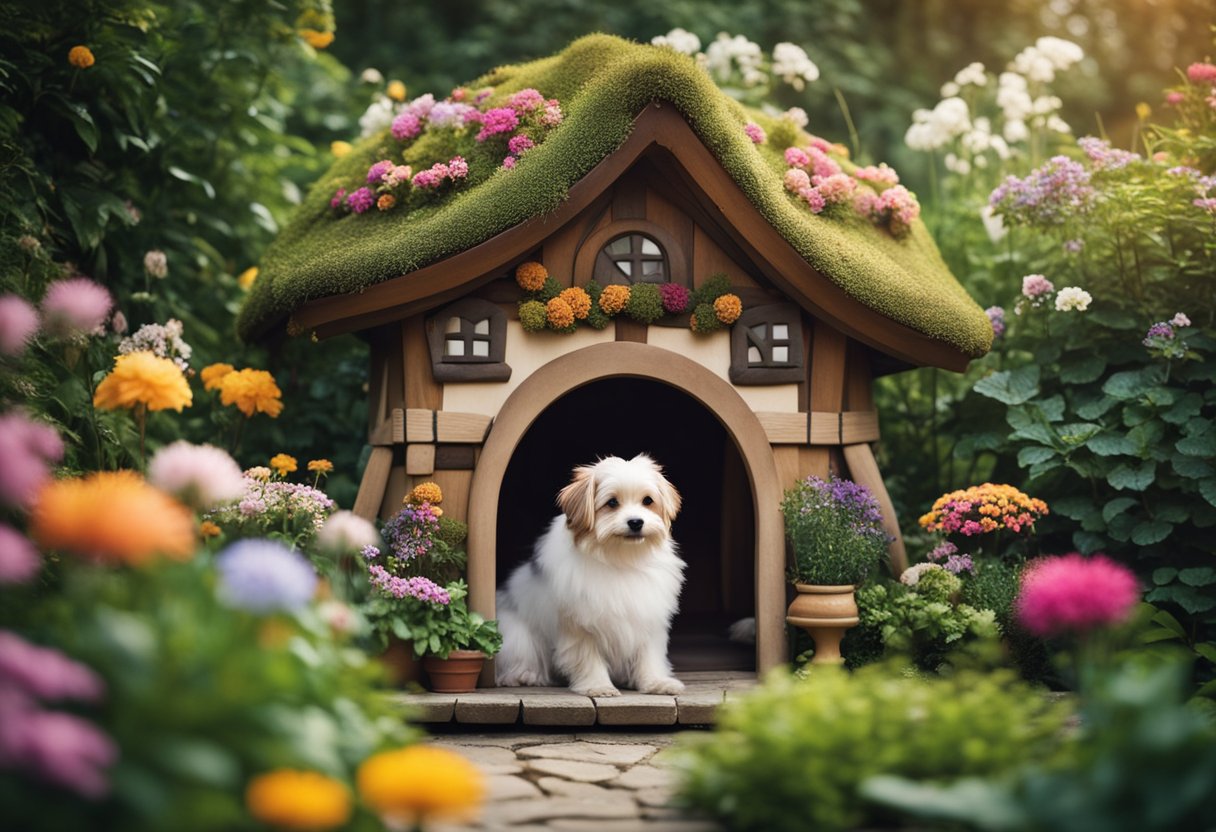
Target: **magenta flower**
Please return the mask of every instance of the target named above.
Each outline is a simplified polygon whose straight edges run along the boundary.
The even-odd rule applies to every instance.
[[[26,584],[38,574],[41,564],[39,554],[30,540],[8,525],[0,524],[0,585]]]
[[[395,166],[391,160],[382,160],[371,165],[367,173],[366,180],[368,184],[377,184],[383,181],[384,177],[392,172]]]
[[[798,167],[792,167],[785,172],[783,179],[783,183],[786,189],[794,193],[798,193],[803,190],[811,187],[810,177],[805,171]]]
[[[391,124],[391,132],[394,138],[401,142],[416,137],[421,131],[422,126],[419,118],[415,114],[408,112],[400,114],[394,118]]]
[[[442,182],[443,176],[438,173],[433,168],[420,171],[414,175],[411,183],[414,188],[427,189],[437,188]]]
[[[1185,99],[1185,95],[1181,92],[1175,91],[1170,91],[1165,97],[1165,104],[1175,106],[1182,103]]]
[[[509,155],[504,158],[502,165],[502,168],[510,170],[516,166],[517,160],[517,156]]]
[[[491,137],[505,133],[513,133],[517,128],[519,124],[517,113],[514,109],[507,107],[490,109],[483,114],[481,120],[482,128],[475,138],[480,143]]]
[[[508,143],[508,149],[510,153],[517,156],[521,155],[528,150],[534,147],[534,143],[530,137],[523,133],[513,136]]]
[[[1025,298],[1034,299],[1042,295],[1050,293],[1054,291],[1054,285],[1043,274],[1031,274],[1023,277],[1022,286],[1022,293]]]
[[[68,699],[90,702],[100,701],[105,692],[105,685],[99,676],[86,666],[69,658],[57,650],[37,646],[6,630],[0,630],[0,686],[12,688],[26,697],[45,701]]]
[[[1029,632],[1040,637],[1048,637],[1068,633],[1082,634],[1091,630],[1113,626],[1126,620],[1140,596],[1139,584],[1130,569],[1100,554],[1087,558],[1076,552],[1062,556],[1045,558],[1030,563],[1022,577],[1020,591],[1015,603],[1016,620]]]
[[[664,283],[659,286],[661,300],[664,310],[670,314],[680,314],[687,310],[690,299],[690,294],[687,288],[679,284],[673,283]]]
[[[850,201],[857,188],[856,180],[844,173],[840,173],[825,177],[814,176],[812,182],[824,199],[827,204],[834,205]]]
[[[447,175],[451,180],[463,179],[467,177],[469,170],[468,162],[461,156],[454,156],[447,164]]]
[[[12,411],[0,416],[0,471],[0,503],[25,508],[32,503],[42,485],[49,479],[49,464],[61,460],[64,450],[63,443],[54,429],[41,423],[33,421],[20,411]]]
[[[41,305],[44,329],[52,335],[67,338],[84,335],[101,334],[113,303],[111,295],[104,287],[85,277],[76,277],[54,281],[48,286]]]
[[[754,144],[761,144],[765,143],[767,136],[763,128],[759,125],[753,122],[748,122],[744,128],[744,132]]]
[[[827,156],[825,152],[815,147],[810,147],[808,154],[810,159],[811,173],[814,176],[827,177],[839,174],[843,171],[838,164]]]
[[[0,296],[0,353],[12,356],[20,354],[24,349],[26,344],[37,331],[39,323],[38,315],[34,307],[22,298],[13,294]]]
[[[331,209],[339,210],[345,205],[346,192],[345,188],[339,188],[331,199],[330,204]]]
[[[805,150],[795,147],[789,147],[784,152],[784,157],[786,164],[792,167],[801,169],[807,167],[810,163],[810,157]]]
[[[527,88],[511,95],[508,100],[508,105],[513,109],[521,113],[537,110],[546,105],[546,101],[542,95],[536,90],[532,88]]]
[[[76,716],[66,713],[40,710],[35,704],[12,692],[0,690],[0,770],[16,771],[67,789],[87,798],[98,799],[109,793],[109,783],[104,772],[118,758],[118,748],[108,736],[94,725]]]
[[[821,213],[826,206],[826,202],[822,194],[815,187],[810,187],[799,190],[799,196],[806,201],[811,212],[815,214]]]
[[[1190,81],[1194,83],[1216,83],[1216,65],[1209,63],[1201,63],[1197,62],[1191,64],[1187,70],[1187,76]]]
[[[375,196],[369,188],[365,187],[361,187],[348,195],[346,199],[347,206],[356,214],[362,214],[371,208],[375,203]]]

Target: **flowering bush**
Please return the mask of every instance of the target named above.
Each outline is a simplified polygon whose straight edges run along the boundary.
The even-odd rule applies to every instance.
[[[945,494],[934,503],[932,510],[920,518],[919,524],[929,532],[941,532],[947,535],[961,535],[967,538],[1007,531],[1017,534],[1033,534],[1035,521],[1049,513],[1048,506],[1041,500],[1031,497],[1010,485],[985,484]]]
[[[831,475],[829,481],[809,476],[786,491],[781,505],[786,534],[794,551],[794,565],[791,579],[801,583],[832,585],[861,584],[876,566],[886,557],[889,538],[882,525],[881,511],[876,500],[866,487]]]

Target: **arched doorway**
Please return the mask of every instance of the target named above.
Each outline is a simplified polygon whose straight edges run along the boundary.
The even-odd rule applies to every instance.
[[[637,379],[663,385],[694,401],[718,422],[735,450],[748,484],[754,530],[754,607],[757,619],[756,668],[762,672],[785,660],[784,613],[784,541],[779,509],[781,492],[773,457],[764,430],[746,403],[726,381],[684,356],[649,345],[627,342],[596,345],[561,356],[533,373],[505,401],[483,447],[471,485],[468,541],[470,596],[472,607],[488,617],[493,617],[498,571],[499,508],[503,485],[513,458],[532,425],[557,402],[580,388],[610,379]],[[536,499],[550,510],[552,494],[537,493]],[[650,450],[662,460],[661,440]],[[662,437],[662,425],[656,427],[656,435]]]

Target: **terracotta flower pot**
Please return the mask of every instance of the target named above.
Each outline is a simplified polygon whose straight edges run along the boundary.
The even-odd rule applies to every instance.
[[[386,669],[389,681],[394,687],[405,687],[408,683],[421,682],[422,674],[422,667],[420,661],[415,656],[412,641],[405,641],[394,636],[390,640],[388,645],[378,659]]]
[[[422,657],[422,666],[430,679],[430,689],[435,692],[444,693],[460,693],[471,692],[476,689],[478,678],[487,657],[483,652],[472,650],[453,650],[446,659],[429,655]]]
[[[815,642],[815,653],[811,663],[826,664],[841,664],[844,660],[840,651],[840,644],[846,630],[859,624],[859,612],[855,598],[853,585],[815,585],[796,583],[797,595],[787,610],[787,622],[806,630]]]

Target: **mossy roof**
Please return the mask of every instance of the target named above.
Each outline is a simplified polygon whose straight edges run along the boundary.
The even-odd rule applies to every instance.
[[[502,148],[456,141],[454,131],[427,131],[404,150],[404,160],[419,169],[461,150],[471,163],[468,182],[441,201],[409,210],[335,217],[328,202],[337,187],[358,187],[369,165],[380,158],[401,158],[401,147],[385,132],[361,141],[314,185],[295,215],[263,255],[258,278],[237,319],[241,337],[254,338],[280,322],[305,301],[360,290],[454,255],[529,219],[556,209],[574,184],[626,140],[635,117],[654,99],[671,102],[764,217],[808,262],[863,305],[974,358],[984,354],[992,343],[992,330],[986,315],[951,274],[926,228],[920,221],[900,240],[859,216],[815,216],[783,188],[783,151],[793,136],[790,125],[744,107],[725,94],[691,58],[665,48],[638,44],[607,35],[589,35],[550,57],[497,69],[467,85],[471,90],[493,86],[495,103],[529,86],[560,100],[566,119],[511,170],[500,169]],[[765,145],[754,145],[741,129],[748,120],[761,124],[771,137]]]

